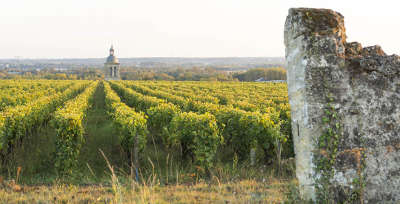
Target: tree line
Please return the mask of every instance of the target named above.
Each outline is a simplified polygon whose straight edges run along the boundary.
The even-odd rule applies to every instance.
[[[246,71],[228,70],[223,70],[210,67],[202,68],[197,67],[187,68],[163,68],[154,69],[144,68],[122,67],[120,71],[121,80],[145,80],[180,81],[254,81],[261,78],[265,81],[274,80],[286,80],[286,70],[281,67],[257,68],[250,69]],[[48,68],[37,71],[14,71],[4,70],[0,71],[0,79],[41,79],[64,80],[96,80],[104,78],[104,70],[97,68],[88,68],[74,69],[62,71],[53,69],[46,69]]]
[[[122,79],[127,80],[154,80],[177,81],[254,81],[261,78],[265,80],[286,80],[286,71],[283,67],[263,68],[256,68],[245,71],[237,72],[239,71],[223,71],[213,68],[202,68],[192,67],[194,68],[186,69],[180,68],[164,70],[160,69],[151,69],[153,70],[145,69],[122,69],[120,74]]]

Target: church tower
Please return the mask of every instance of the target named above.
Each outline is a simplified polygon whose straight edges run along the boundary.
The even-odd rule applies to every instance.
[[[105,80],[120,80],[120,64],[117,58],[114,54],[114,50],[113,46],[111,46],[109,55],[107,58],[104,69],[105,69]]]

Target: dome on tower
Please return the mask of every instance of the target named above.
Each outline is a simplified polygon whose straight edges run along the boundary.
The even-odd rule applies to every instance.
[[[107,57],[106,63],[119,63],[119,62],[118,58],[113,55],[111,55]]]
[[[118,58],[115,56],[114,55],[114,49],[112,45],[110,49],[110,54],[107,58],[106,63],[111,64],[118,64],[119,62]]]

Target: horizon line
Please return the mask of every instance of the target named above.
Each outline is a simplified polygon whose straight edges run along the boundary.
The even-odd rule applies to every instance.
[[[282,56],[233,56],[215,57],[175,57],[157,56],[154,56],[150,57],[118,57],[118,59],[123,59],[142,58],[200,58],[198,59],[203,58],[282,58],[284,59],[286,57]],[[15,57],[13,58],[0,58],[0,60],[52,60],[71,59],[104,59],[108,57],[96,57],[80,58],[76,58],[72,57],[68,58],[26,58],[20,57],[22,58]]]

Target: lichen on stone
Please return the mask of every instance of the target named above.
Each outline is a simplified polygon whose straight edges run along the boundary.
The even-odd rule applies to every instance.
[[[288,89],[296,156],[297,169],[296,174],[299,181],[301,194],[307,199],[317,199],[315,186],[322,186],[315,183],[323,175],[318,169],[318,159],[330,154],[324,149],[319,149],[317,140],[323,135],[324,127],[323,118],[328,104],[340,118],[337,122],[341,128],[340,132],[341,136],[338,140],[337,155],[332,162],[333,174],[327,184],[331,185],[329,194],[337,202],[345,202],[355,198],[365,203],[388,202],[400,202],[400,144],[400,127],[400,57],[396,55],[386,55],[380,46],[363,47],[359,42],[346,42],[344,18],[341,14],[328,9],[295,8],[290,10],[285,25],[286,66],[288,71]]]

